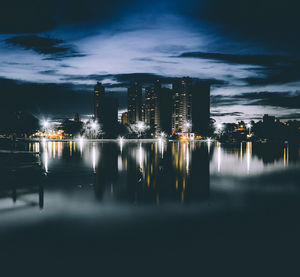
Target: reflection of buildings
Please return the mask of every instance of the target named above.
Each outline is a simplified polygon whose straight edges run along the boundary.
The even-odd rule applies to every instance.
[[[11,197],[15,204],[19,196],[20,200],[19,202],[23,204],[22,207],[37,205],[42,209],[44,205],[44,192],[43,188],[44,176],[44,172],[40,164],[40,159],[39,155],[35,154],[27,153],[13,153],[0,153],[0,171],[1,175],[0,190],[0,198],[6,198]],[[34,194],[38,194],[38,204],[34,201],[25,198],[24,195],[31,195]]]
[[[113,195],[114,198],[124,201],[143,203],[157,203],[173,201],[177,202],[192,201],[196,201],[208,196],[209,192],[209,159],[207,145],[192,145],[188,143],[176,143],[170,144],[161,142],[136,145],[137,144],[126,144],[122,146],[123,151],[121,153],[118,145],[114,144],[105,144],[100,151],[99,156],[108,158],[100,159],[96,167],[96,176],[95,187],[96,195],[101,199],[106,195]]]
[[[101,157],[95,166],[96,173],[95,178],[95,182],[94,187],[96,196],[98,199],[102,199],[105,192],[108,191],[113,192],[116,181],[118,178],[118,155],[119,149],[118,145],[109,143],[102,145],[97,144],[96,149],[98,156],[102,156]]]

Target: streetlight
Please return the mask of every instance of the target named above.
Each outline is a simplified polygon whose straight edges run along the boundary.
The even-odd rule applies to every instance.
[[[185,125],[186,128],[188,132],[188,138],[190,138],[190,131],[191,123],[190,122],[186,122]]]
[[[137,123],[137,127],[139,135],[139,139],[141,135],[141,134],[145,129],[145,127],[144,122],[141,121]]]
[[[223,128],[224,127],[222,123],[219,123],[216,125],[219,136],[221,136]]]
[[[250,122],[249,124],[248,122],[247,127],[249,131],[249,137],[250,135],[250,131],[252,126]]]
[[[93,131],[93,136],[95,139],[96,135],[96,131],[98,130],[98,125],[95,121],[91,123],[91,128]]]
[[[42,125],[45,129],[49,127],[49,125],[50,125],[48,120],[43,120],[42,123]]]

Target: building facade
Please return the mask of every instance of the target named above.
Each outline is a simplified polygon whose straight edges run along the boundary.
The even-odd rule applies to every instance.
[[[105,96],[105,89],[103,85],[99,82],[96,82],[98,83],[94,86],[94,118],[95,120],[100,122],[103,121],[103,103]]]
[[[173,82],[172,87],[173,92],[172,99],[172,133],[185,132],[189,132],[189,125],[191,124],[192,116],[192,79],[188,77],[185,77],[180,79]]]
[[[137,83],[133,83],[128,89],[128,119],[130,124],[135,124],[140,121],[142,120],[142,86]]]

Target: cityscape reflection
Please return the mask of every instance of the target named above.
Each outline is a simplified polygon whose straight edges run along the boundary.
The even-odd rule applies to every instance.
[[[74,142],[58,142],[50,141],[38,143],[29,143],[25,147],[30,151],[34,152],[40,149],[42,153],[42,162],[47,173],[55,175],[57,171],[67,171],[72,161],[72,170],[78,174],[82,171],[84,176],[94,176],[92,181],[97,200],[116,199],[120,201],[128,201],[134,203],[161,203],[171,201],[185,202],[207,198],[210,190],[210,177],[216,175],[228,175],[239,176],[263,173],[266,170],[286,168],[299,160],[300,148],[287,145],[255,144],[251,142],[246,142],[235,145],[222,144],[218,142],[206,141],[201,142],[197,141],[167,142],[161,139],[153,142],[139,142],[127,141],[122,138],[115,142],[102,142],[98,143],[78,140]]]

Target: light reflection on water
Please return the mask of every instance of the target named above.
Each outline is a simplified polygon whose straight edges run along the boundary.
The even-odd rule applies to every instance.
[[[209,197],[212,192],[219,188],[232,189],[232,178],[229,185],[224,186],[224,180],[233,177],[238,184],[240,178],[257,178],[264,173],[271,174],[286,170],[294,166],[299,167],[300,151],[298,146],[262,144],[254,144],[246,142],[235,145],[228,145],[210,141],[206,142],[169,142],[162,140],[154,142],[135,142],[122,139],[112,142],[93,142],[80,139],[72,142],[49,141],[31,142],[18,146],[19,149],[34,152],[41,151],[41,162],[47,175],[45,182],[45,193],[55,188],[59,196],[64,190],[85,189],[92,193],[97,201],[118,201],[122,203],[154,203],[158,204],[172,202],[178,203],[193,202],[201,202]]]
[[[95,172],[99,158],[106,147],[110,148],[111,154],[104,155],[101,159],[108,160],[113,159],[113,155],[117,153],[118,172],[126,169],[127,161],[124,166],[124,161],[132,158],[143,172],[149,162],[153,172],[153,166],[159,160],[163,160],[166,153],[172,156],[176,170],[181,170],[185,167],[188,172],[192,156],[195,149],[201,149],[208,155],[210,171],[211,174],[229,174],[236,175],[255,174],[260,173],[267,169],[273,169],[284,168],[288,166],[290,162],[295,163],[299,161],[300,157],[300,147],[295,147],[291,150],[289,145],[253,145],[252,142],[244,142],[234,146],[219,143],[205,142],[166,142],[162,140],[151,143],[138,143],[130,142],[120,139],[118,143],[114,142],[109,143],[105,142],[100,143],[90,142],[80,140],[73,142],[53,142],[49,141],[40,143],[37,142],[25,144],[25,150],[37,152],[41,149],[44,165],[47,171],[50,164],[54,166],[63,160],[76,160],[83,166],[90,166],[93,172]],[[289,151],[293,151],[292,156]]]

